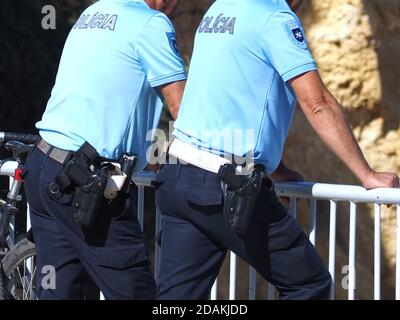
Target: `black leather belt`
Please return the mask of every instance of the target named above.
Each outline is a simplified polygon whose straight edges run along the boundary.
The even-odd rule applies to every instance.
[[[39,143],[37,144],[37,148],[52,159],[63,165],[70,157],[75,152],[63,150],[53,146],[47,143],[45,140],[41,139]]]

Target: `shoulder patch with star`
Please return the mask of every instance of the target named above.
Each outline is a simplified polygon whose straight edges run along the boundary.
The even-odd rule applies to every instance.
[[[307,43],[305,37],[304,31],[297,20],[292,20],[282,24],[283,27],[292,43],[302,49],[307,49]]]
[[[176,35],[175,32],[167,32],[166,34],[171,48],[174,53],[178,56],[180,56],[180,54],[177,43],[176,39]]]

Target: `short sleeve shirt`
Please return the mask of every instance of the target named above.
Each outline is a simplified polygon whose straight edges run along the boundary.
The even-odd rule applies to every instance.
[[[188,79],[183,100],[175,127],[174,135],[212,152],[243,156],[250,154],[256,163],[264,164],[268,172],[274,171],[279,163],[295,109],[295,95],[288,81],[304,73],[318,69],[309,49],[301,23],[284,0],[217,0],[206,13],[197,30],[193,57],[190,66]]]
[[[155,88],[168,83],[186,79],[184,63],[177,49],[174,29],[169,19],[159,11],[151,10],[143,0],[100,0],[84,11],[70,32],[63,51],[55,84],[43,118],[36,125],[42,137],[49,143],[59,148],[75,151],[86,141],[93,145],[102,156],[114,159],[119,158],[122,153],[129,152],[140,156],[140,168],[146,163],[145,154],[150,141],[148,131],[157,126],[162,109],[163,104]]]

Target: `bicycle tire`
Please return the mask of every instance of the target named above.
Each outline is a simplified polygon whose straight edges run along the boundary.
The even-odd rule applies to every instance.
[[[7,300],[15,300],[14,296],[10,293],[9,288],[9,279],[5,274],[0,264],[0,301]]]
[[[22,267],[27,259],[36,257],[36,249],[34,243],[25,238],[18,242],[13,249],[8,252],[4,257],[2,261],[2,266],[4,274],[8,277],[9,280],[13,280],[13,277],[15,277],[15,272],[18,271],[18,268]],[[22,290],[23,294],[18,294],[12,290],[10,290],[11,294],[13,295],[15,299],[24,300],[29,300],[25,294],[23,288]],[[35,286],[33,278],[31,281],[32,282],[31,286]]]

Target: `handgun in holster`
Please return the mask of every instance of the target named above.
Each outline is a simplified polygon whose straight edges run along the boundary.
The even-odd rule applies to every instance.
[[[99,168],[94,170],[92,177],[89,179],[87,184],[76,188],[73,200],[74,218],[76,222],[85,228],[90,228],[93,224],[99,211],[101,203],[105,201],[104,192],[106,188],[108,180],[111,176],[111,174],[115,169],[114,164],[107,162],[101,164]],[[119,161],[121,167],[121,171],[127,176],[124,184],[119,192],[128,193],[134,168],[136,164],[137,157],[129,154],[124,154]],[[108,201],[112,201],[109,198]]]
[[[70,188],[74,188],[74,194],[72,204],[74,220],[84,228],[88,228],[92,227],[100,208],[101,203],[105,201],[104,194],[108,179],[115,168],[111,162],[101,158],[94,147],[92,147],[89,143],[85,142],[72,158],[67,162],[64,168],[56,178],[56,182],[62,191]],[[136,162],[137,157],[129,154],[124,154],[119,161],[121,167],[121,171],[126,174],[127,178],[120,192],[128,192],[131,178]]]
[[[93,224],[99,211],[101,203],[104,201],[104,192],[110,172],[113,169],[111,164],[103,165],[98,169],[94,171],[92,176],[85,185],[80,186],[76,186],[72,204],[73,208],[74,220],[84,228],[90,228]]]
[[[224,198],[223,213],[226,224],[232,230],[240,234],[246,234],[249,228],[252,218],[258,194],[259,194],[262,183],[264,167],[257,164],[249,175],[238,175],[236,172],[236,165],[232,164],[224,164],[219,170],[218,175],[223,184]]]
[[[91,146],[87,141],[81,147],[66,163],[63,169],[55,179],[56,182],[62,191],[69,189],[73,189],[73,193],[72,207],[74,220],[83,227],[87,228],[91,227],[95,219],[101,203],[103,200],[103,194],[107,182],[109,171],[111,170],[110,166],[100,166],[100,157],[95,148]]]

